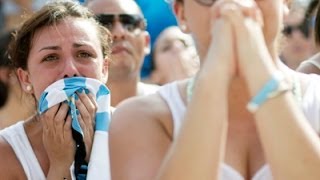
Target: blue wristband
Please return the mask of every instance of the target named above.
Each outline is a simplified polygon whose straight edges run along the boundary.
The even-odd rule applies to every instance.
[[[277,72],[273,74],[271,79],[268,81],[267,82],[257,94],[257,95],[253,97],[251,101],[248,103],[247,108],[249,111],[253,113],[256,112],[259,107],[269,99],[274,97],[282,93],[283,92],[290,90],[288,83],[285,83],[284,79],[284,75],[280,72]]]

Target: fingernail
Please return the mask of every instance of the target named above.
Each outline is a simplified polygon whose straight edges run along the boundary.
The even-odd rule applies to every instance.
[[[83,89],[79,89],[78,88],[77,93],[82,93],[83,91]]]
[[[79,99],[78,95],[74,94],[76,95],[74,97],[76,101]]]
[[[79,115],[80,113],[78,109],[76,109],[76,114]]]
[[[90,93],[88,89],[85,89],[85,94],[89,94]]]

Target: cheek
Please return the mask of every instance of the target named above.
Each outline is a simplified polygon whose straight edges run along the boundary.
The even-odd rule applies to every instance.
[[[88,74],[83,76],[93,78],[95,79],[102,80],[102,79],[104,76],[105,75],[103,70],[104,66],[103,62],[101,61],[99,61],[99,62],[91,66],[86,66],[86,70],[85,70],[87,73]],[[105,73],[107,73],[106,71]]]
[[[41,81],[40,79],[38,80],[37,81],[37,82],[33,84],[33,92],[35,97],[38,102],[41,96],[44,91],[51,83],[48,82],[50,81]]]

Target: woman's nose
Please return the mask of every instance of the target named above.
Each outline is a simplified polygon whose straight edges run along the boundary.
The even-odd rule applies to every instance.
[[[72,77],[80,76],[80,74],[78,70],[76,62],[73,61],[75,60],[69,59],[65,61],[65,65],[63,71],[63,78]]]

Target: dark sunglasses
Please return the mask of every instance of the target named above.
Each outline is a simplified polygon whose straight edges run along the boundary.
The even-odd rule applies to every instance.
[[[299,31],[303,34],[305,38],[308,38],[309,36],[309,30],[308,26],[304,25],[306,24],[303,24],[294,26],[290,25],[286,25],[283,30],[284,31],[282,31],[285,36],[290,37],[294,31],[298,30]]]
[[[194,0],[201,5],[206,6],[212,6],[216,0]]]
[[[139,15],[127,14],[117,14],[119,15],[111,14],[99,14],[95,16],[97,17],[96,18],[99,23],[104,26],[111,31],[113,29],[115,21],[117,20],[121,23],[124,28],[130,32],[131,32],[137,29],[144,30],[145,30],[146,24],[145,19]]]

